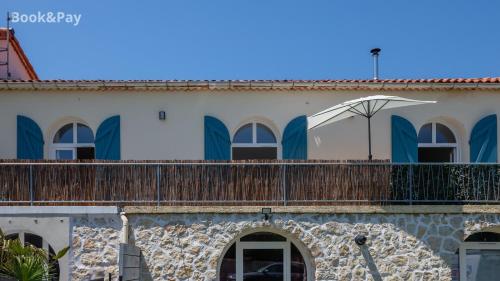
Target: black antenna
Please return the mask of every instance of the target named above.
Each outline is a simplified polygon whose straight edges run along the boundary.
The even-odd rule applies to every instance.
[[[4,48],[0,48],[0,53],[5,52],[6,54],[6,59],[4,62],[0,62],[0,66],[6,66],[6,70],[7,78],[8,80],[11,76],[9,65],[9,57],[10,37],[10,23],[11,19],[10,14],[11,13],[7,12],[7,20],[6,39],[6,47]]]

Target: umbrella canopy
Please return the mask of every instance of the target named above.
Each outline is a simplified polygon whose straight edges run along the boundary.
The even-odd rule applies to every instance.
[[[374,95],[376,96],[371,96],[344,102],[317,113],[307,118],[308,124],[308,129],[312,129],[320,127],[354,116],[362,116],[368,119],[369,149],[369,158],[371,161],[371,134],[370,121],[371,117],[381,110],[395,108],[432,103],[436,103],[436,101],[424,101],[408,99],[395,96]]]
[[[329,108],[315,114],[307,118],[308,124],[308,129],[312,129],[324,126],[350,117],[359,115],[368,118],[370,118],[379,111],[383,109],[388,109],[416,105],[431,103],[436,103],[436,101],[425,101],[415,100],[394,96],[374,95],[376,96],[371,96],[348,101],[342,103]]]

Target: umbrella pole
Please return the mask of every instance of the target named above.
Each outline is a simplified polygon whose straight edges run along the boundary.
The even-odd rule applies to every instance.
[[[368,117],[368,138],[369,150],[369,154],[368,158],[370,162],[372,160],[371,143],[371,117]]]

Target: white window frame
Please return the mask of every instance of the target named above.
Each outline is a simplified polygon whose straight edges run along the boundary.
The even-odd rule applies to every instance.
[[[459,250],[459,256],[460,276],[460,280],[467,280],[467,272],[466,255],[466,251],[469,250],[480,250],[484,249],[489,250],[500,250],[500,242],[465,242],[460,245]]]
[[[430,143],[422,143],[418,142],[418,134],[417,135],[418,148],[422,147],[423,148],[453,148],[453,157],[452,162],[459,162],[461,158],[460,152],[458,148],[458,140],[457,135],[453,129],[445,123],[437,121],[433,121],[431,122],[427,122],[419,128],[419,133],[423,126],[428,124],[431,123],[431,132],[432,142]],[[452,133],[455,139],[455,143],[437,143],[436,138],[436,124],[439,123],[442,125],[447,127]]]
[[[76,122],[66,123],[58,128],[58,129],[52,137],[51,141],[52,141],[50,149],[50,158],[53,159],[57,159],[56,156],[56,152],[60,150],[72,151],[72,159],[76,161],[77,153],[77,148],[84,147],[95,147],[95,143],[78,143],[77,140],[77,124],[81,124],[86,126],[90,128],[89,126],[81,122],[74,121]],[[59,132],[59,130],[68,124],[72,124],[73,136],[73,142],[71,143],[53,143],[55,135]],[[95,139],[95,134],[94,137]]]
[[[279,249],[283,250],[283,281],[290,281],[291,275],[291,243],[287,238],[285,242],[268,242],[264,241],[260,242],[246,242],[236,241],[236,281],[243,281],[243,251],[246,249],[256,249],[260,250],[273,249]]]
[[[262,122],[256,121],[250,121],[252,122],[247,122],[238,127],[233,136],[234,141],[234,137],[239,130],[243,127],[249,124],[252,124],[252,143],[237,143],[231,142],[231,160],[233,157],[233,148],[236,147],[250,148],[255,147],[255,148],[264,147],[273,147],[277,148],[277,159],[281,159],[282,158],[281,154],[281,150],[279,145],[278,143],[278,139],[277,135],[271,127]],[[270,130],[273,134],[276,140],[276,143],[258,143],[257,140],[257,124],[260,124],[264,126]]]

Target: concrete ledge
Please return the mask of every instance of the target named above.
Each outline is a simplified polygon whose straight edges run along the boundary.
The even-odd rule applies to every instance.
[[[425,205],[403,206],[352,206],[290,206],[286,207],[282,206],[270,206],[273,213],[320,214],[342,214],[346,213],[353,214],[359,213],[364,214],[458,214],[500,214],[500,205],[463,205],[459,206],[445,205]],[[248,213],[260,213],[263,206],[169,206],[125,206],[124,211],[128,214],[169,214],[212,213],[228,214],[237,213],[243,214]]]
[[[94,214],[98,215],[109,214],[119,214],[119,209],[115,206],[0,206],[0,216],[4,216],[7,215],[11,216],[18,215],[79,215]]]

